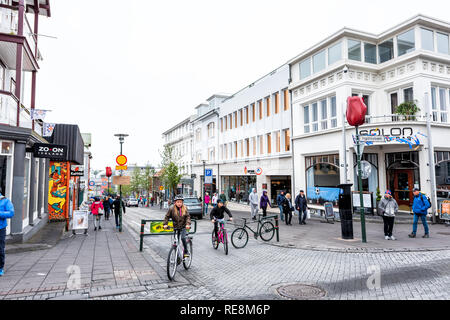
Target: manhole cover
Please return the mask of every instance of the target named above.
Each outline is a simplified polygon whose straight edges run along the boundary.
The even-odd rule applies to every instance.
[[[300,284],[290,284],[292,285],[287,285],[277,288],[277,292],[282,296],[289,299],[300,300],[314,299],[318,299],[326,296],[326,291],[319,287],[310,285]]]

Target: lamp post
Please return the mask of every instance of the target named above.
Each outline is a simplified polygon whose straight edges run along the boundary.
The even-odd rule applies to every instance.
[[[119,138],[120,146],[120,155],[123,155],[123,144],[125,140],[125,138],[129,136],[128,134],[117,134],[114,136]],[[120,213],[119,218],[119,232],[122,232],[122,216]],[[122,202],[122,185],[119,185],[119,192],[121,200]],[[120,176],[123,176],[123,170],[120,170]]]
[[[202,161],[203,165],[203,177],[202,194],[202,215],[204,215],[205,211],[205,190],[206,172],[206,160],[203,159]]]

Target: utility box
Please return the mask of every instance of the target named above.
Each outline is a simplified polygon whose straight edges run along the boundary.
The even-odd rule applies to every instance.
[[[351,188],[354,184],[342,184],[337,187],[341,189],[339,197],[339,212],[341,223],[342,234],[342,238],[346,240],[350,240],[354,239],[353,228],[353,220],[352,199],[352,195]]]

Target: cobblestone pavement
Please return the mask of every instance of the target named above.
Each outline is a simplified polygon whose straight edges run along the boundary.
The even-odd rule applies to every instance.
[[[194,237],[194,251],[192,268],[188,271],[183,270],[177,275],[182,275],[190,282],[191,286],[158,290],[135,294],[120,295],[108,298],[115,299],[254,299],[282,299],[276,292],[276,288],[284,284],[298,283],[316,285],[327,291],[326,299],[372,299],[376,300],[409,299],[447,299],[450,292],[450,250],[399,252],[382,252],[378,253],[364,252],[354,253],[311,250],[272,246],[250,238],[247,248],[239,250],[230,247],[230,254],[226,257],[221,247],[217,251],[212,248],[210,239],[212,227],[208,219],[198,223],[198,232]],[[128,210],[126,220],[128,226],[134,230],[137,240],[141,219],[161,219],[164,213],[157,210],[139,208]],[[164,268],[171,240],[166,236],[145,238],[145,247],[157,253],[153,258]],[[381,287],[370,291],[366,283],[378,267],[380,271]]]

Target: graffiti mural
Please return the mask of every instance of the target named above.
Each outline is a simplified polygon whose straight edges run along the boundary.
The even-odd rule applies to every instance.
[[[68,171],[69,167],[68,163],[64,162],[50,162],[49,179],[49,193],[48,198],[49,220],[65,220],[67,212],[67,192],[69,175]]]

